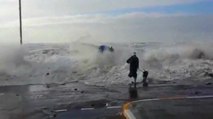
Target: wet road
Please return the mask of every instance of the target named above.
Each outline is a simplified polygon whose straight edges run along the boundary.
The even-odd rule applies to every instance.
[[[132,104],[128,104],[130,108],[129,107],[130,112],[135,116],[132,118],[141,119],[212,119],[213,115],[212,111],[213,109],[213,95],[210,95],[206,96],[190,96],[178,97],[162,98],[158,98],[146,100],[140,100],[133,102],[130,103]],[[127,111],[127,116],[131,116],[129,114]]]
[[[70,83],[72,84],[60,85],[55,84],[43,85],[35,85],[13,86],[1,86],[0,89],[0,117],[4,119],[31,119],[44,118],[44,119],[52,113],[52,111],[57,110],[62,108],[71,109],[78,109],[86,107],[96,107],[100,108],[105,106],[107,102],[111,102],[109,97],[118,98],[119,94],[123,94],[117,90],[113,90],[102,87],[83,85],[85,84],[75,83]]]
[[[121,113],[121,109],[113,109],[99,108],[101,109],[96,109],[92,110],[88,109],[89,110],[72,110],[61,113],[58,113],[55,118],[56,119],[84,119],[82,118],[89,119],[120,119],[121,117],[119,113],[120,111]]]
[[[81,119],[88,118],[88,116],[93,117],[97,116],[102,118],[116,116],[121,112],[120,106],[125,102],[129,100],[128,87],[127,85],[113,85],[109,87],[105,87],[91,86],[79,83],[69,83],[71,84],[56,85],[58,84],[40,85],[11,86],[0,86],[0,115],[2,119],[44,119],[56,116],[57,119],[63,119],[70,118],[70,116],[75,117]],[[178,96],[183,96],[187,95],[190,96],[209,95],[213,95],[213,85],[204,83],[196,84],[176,84],[168,83],[166,84],[152,84],[147,88],[143,88],[139,83],[138,88],[138,99],[144,99],[161,97]],[[87,109],[94,108],[91,110],[81,110],[85,108]],[[107,108],[110,107],[117,107],[118,108]]]

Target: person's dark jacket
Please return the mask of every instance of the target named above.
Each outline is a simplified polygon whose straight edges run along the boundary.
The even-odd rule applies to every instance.
[[[135,72],[136,74],[138,67],[139,69],[139,60],[137,56],[135,55],[131,56],[127,61],[127,63],[131,64],[130,65],[130,72],[134,74]]]

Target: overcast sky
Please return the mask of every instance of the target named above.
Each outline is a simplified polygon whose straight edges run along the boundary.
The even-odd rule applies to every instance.
[[[23,28],[23,40],[28,43],[53,42],[89,41],[107,42],[106,41],[112,42],[139,41],[177,41],[198,40],[213,41],[213,0],[22,0]],[[0,0],[0,43],[19,43],[19,21],[18,0]]]

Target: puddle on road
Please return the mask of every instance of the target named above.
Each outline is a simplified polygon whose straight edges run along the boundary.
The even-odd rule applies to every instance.
[[[30,87],[29,85],[29,90],[30,92],[41,91],[48,90],[48,88],[46,86],[42,85],[31,85]]]
[[[0,93],[0,96],[4,96],[5,94],[4,93]]]

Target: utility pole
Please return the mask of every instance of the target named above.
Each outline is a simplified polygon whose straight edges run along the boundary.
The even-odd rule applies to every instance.
[[[20,28],[20,44],[22,45],[23,44],[22,37],[22,13],[21,4],[21,0],[19,0],[19,14]]]

